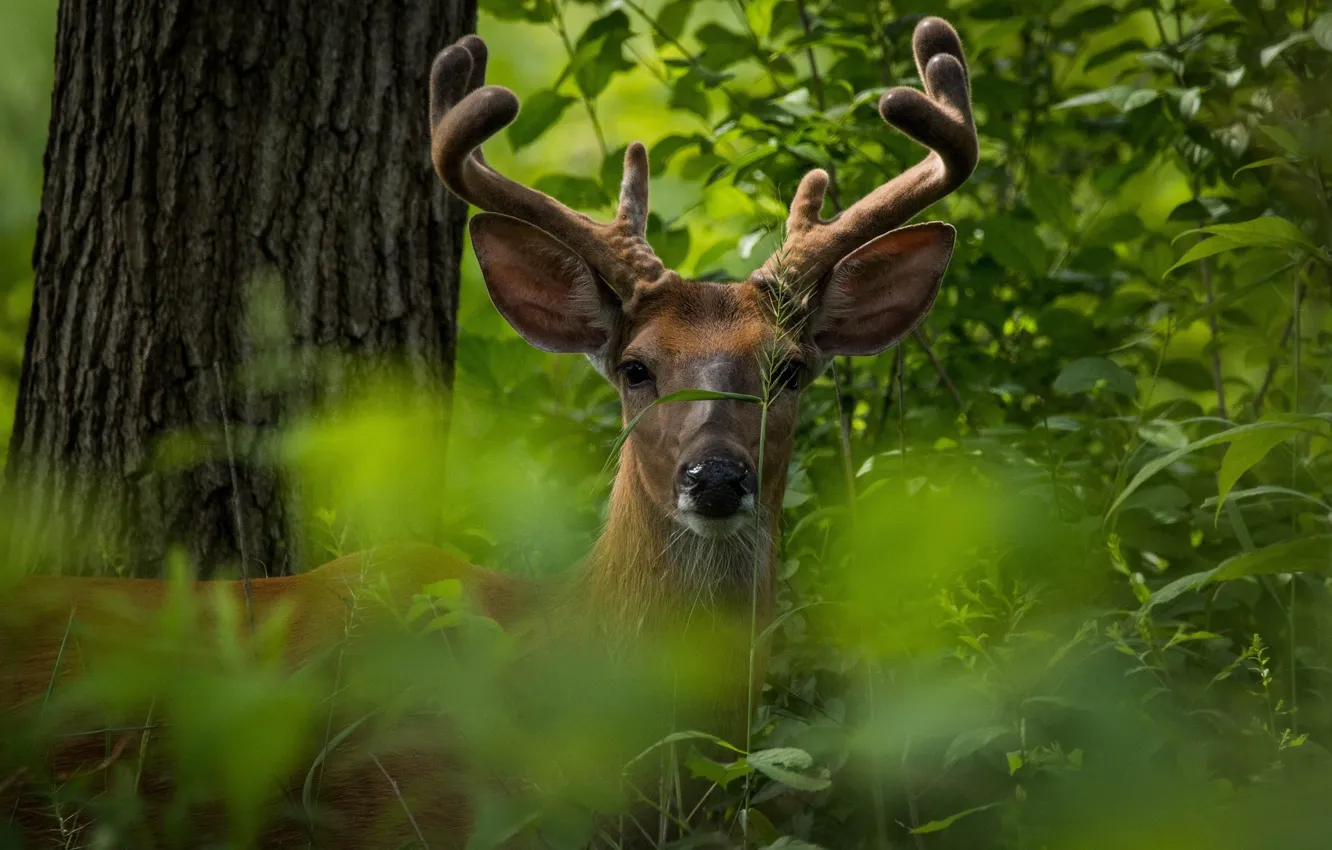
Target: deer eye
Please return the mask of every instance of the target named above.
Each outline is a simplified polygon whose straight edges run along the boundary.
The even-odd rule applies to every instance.
[[[773,373],[772,382],[774,387],[779,387],[795,391],[799,390],[801,381],[807,369],[806,365],[801,361],[793,359],[788,359],[779,364]]]
[[[617,366],[617,371],[623,375],[628,386],[632,388],[642,387],[654,380],[654,376],[650,369],[639,360],[628,360]]]

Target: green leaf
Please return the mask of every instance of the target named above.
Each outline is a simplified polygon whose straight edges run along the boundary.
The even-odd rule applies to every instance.
[[[446,579],[423,586],[422,592],[433,598],[452,603],[456,603],[461,600],[463,589],[461,580],[455,579]]]
[[[1294,428],[1316,434],[1326,434],[1329,430],[1329,414],[1311,415],[1285,415],[1279,420],[1266,420],[1235,427],[1195,441],[1186,446],[1159,457],[1144,465],[1116,499],[1107,512],[1106,517],[1113,515],[1129,496],[1157,473],[1186,456],[1208,446],[1229,442],[1250,432]]]
[[[1265,247],[1288,249],[1297,248],[1308,252],[1320,260],[1324,259],[1322,251],[1299,227],[1284,219],[1273,216],[1265,216],[1245,222],[1232,224],[1217,224],[1186,231],[1176,237],[1176,241],[1185,236],[1199,233],[1212,234],[1212,238],[1193,245],[1186,253],[1168,272],[1202,258],[1238,248]]]
[[[1213,391],[1215,387],[1213,375],[1207,364],[1200,360],[1181,358],[1167,361],[1160,365],[1158,373],[1160,378],[1172,381],[1194,392]],[[1181,433],[1177,443],[1172,444],[1149,437],[1140,428],[1139,435],[1164,448],[1171,449],[1179,448],[1188,443],[1189,439]],[[1175,327],[1180,328],[1187,327],[1186,323],[1180,322]]]
[[[986,221],[984,225],[984,248],[999,264],[1032,278],[1043,278],[1049,268],[1050,261],[1047,249],[1037,234],[1034,223],[1022,221],[1008,216],[997,216]]]
[[[1013,732],[1008,726],[986,726],[980,728],[968,730],[956,736],[945,751],[943,758],[943,767],[947,769],[961,760],[984,748],[997,739]]]
[[[1145,609],[1168,603],[1184,593],[1197,589],[1204,585],[1215,570],[1208,570],[1187,575],[1170,583],[1151,593],[1149,601],[1145,604]]]
[[[1310,31],[1316,43],[1325,50],[1332,51],[1332,12],[1328,12],[1319,16],[1312,24]]]
[[[1139,435],[1148,442],[1163,448],[1172,449],[1179,449],[1189,444],[1189,439],[1180,425],[1172,420],[1157,419],[1143,422],[1138,431]]]
[[[748,758],[751,765],[758,769],[760,765],[771,766],[773,765],[793,770],[805,770],[810,768],[813,763],[812,757],[807,751],[797,748],[775,748],[757,751],[750,754]]]
[[[768,36],[774,19],[774,10],[779,0],[748,0],[744,5],[744,13],[750,29],[761,44]]]
[[[1275,447],[1286,440],[1301,433],[1300,429],[1279,429],[1251,432],[1232,440],[1226,450],[1218,475],[1218,496],[1217,511],[1218,515],[1227,495],[1241,476],[1264,458]]]
[[[462,612],[454,611],[434,618],[424,627],[424,632],[430,633],[458,627],[463,621],[463,616]]]
[[[1056,27],[1055,31],[1063,37],[1080,37],[1089,31],[1106,28],[1117,20],[1119,14],[1111,4],[1102,4],[1084,10],[1074,15],[1069,19]]]
[[[724,789],[734,780],[749,775],[753,769],[742,759],[726,764],[696,754],[685,762],[693,777],[706,779]]]
[[[1181,488],[1171,483],[1140,490],[1122,505],[1122,510],[1139,509],[1147,510],[1160,521],[1167,517],[1177,517],[1191,502],[1189,495]]]
[[[1303,572],[1332,573],[1332,535],[1324,534],[1298,537],[1234,556],[1222,562],[1211,574],[1208,581],[1226,581],[1248,576]]]
[[[507,135],[513,150],[518,151],[534,142],[551,126],[558,120],[564,111],[575,99],[558,93],[552,89],[545,89],[526,97],[516,121],[508,127]]]
[[[721,71],[734,64],[753,55],[752,42],[746,37],[727,29],[716,23],[711,22],[702,26],[693,35],[704,48],[698,60],[701,64],[714,71]]]
[[[1230,207],[1224,200],[1217,198],[1204,196],[1186,201],[1177,206],[1169,215],[1167,221],[1185,221],[1197,223],[1217,218],[1229,211]]]
[[[618,198],[624,170],[624,158],[627,146],[621,146],[607,152],[603,157],[600,169],[600,181],[604,191],[608,197]]]
[[[1287,127],[1272,125],[1259,125],[1262,132],[1281,148],[1294,156],[1302,158],[1308,156],[1308,151],[1303,143]]]
[[[1112,245],[1132,241],[1141,237],[1143,230],[1142,222],[1135,214],[1124,213],[1120,215],[1100,217],[1086,230],[1084,238],[1085,244],[1094,245]]]
[[[1165,276],[1181,267],[1192,263],[1204,258],[1225,252],[1231,251],[1243,246],[1227,238],[1216,236],[1197,243],[1189,248],[1181,258],[1165,272]]]
[[[1178,327],[1183,328],[1187,327],[1194,322],[1226,307],[1294,268],[1296,263],[1289,262],[1282,264],[1274,264],[1257,279],[1219,295],[1211,304],[1202,305],[1179,319]]]
[[[1053,383],[1053,389],[1057,392],[1068,394],[1093,391],[1097,387],[1102,385],[1111,392],[1130,398],[1136,397],[1137,393],[1136,382],[1132,375],[1109,359],[1102,357],[1087,357],[1073,361],[1064,367]]]
[[[834,605],[838,603],[825,601],[823,602],[816,602],[806,603],[786,611],[773,620],[755,639],[756,644],[762,643],[788,619],[792,616],[811,608],[826,605]]]
[[[938,820],[934,820],[914,829],[910,830],[910,834],[927,834],[946,830],[958,821],[973,814],[998,806],[1000,802],[994,802],[962,811],[948,817]]]
[[[1025,762],[1020,751],[1010,751],[1006,753],[1007,766],[1009,770],[1010,776],[1015,775],[1017,771],[1021,769]]]
[[[697,74],[691,73],[675,82],[671,89],[668,105],[673,109],[678,109],[691,112],[707,120],[711,111],[711,104],[704,90],[704,83]]]
[[[682,36],[689,16],[695,6],[696,0],[674,0],[663,6],[656,19],[657,30],[654,34],[654,39],[658,47],[667,42],[677,40]]]
[[[1088,72],[1102,65],[1107,64],[1123,57],[1128,54],[1147,50],[1147,45],[1141,40],[1136,38],[1125,41],[1101,51],[1088,59],[1084,67]]]
[[[1242,246],[1277,246],[1298,247],[1313,251],[1319,251],[1318,247],[1299,227],[1287,220],[1276,216],[1263,216],[1246,222],[1230,224],[1215,224],[1181,233],[1175,240],[1194,233],[1207,233],[1228,239]]]
[[[1105,103],[1113,106],[1122,112],[1128,112],[1153,102],[1160,96],[1158,91],[1151,89],[1145,89],[1122,85],[1116,85],[1108,88],[1069,98],[1053,106],[1055,110],[1081,107]]]
[[[1310,494],[1289,488],[1271,485],[1263,485],[1230,492],[1227,504],[1232,506],[1241,501],[1266,495],[1279,496],[1307,501],[1326,512],[1332,512],[1332,506]],[[1212,507],[1218,503],[1218,497],[1210,497],[1201,504],[1203,508]]]
[[[797,838],[787,836],[783,836],[772,844],[766,845],[765,850],[824,850],[818,845],[812,844]]]
[[[647,230],[647,244],[651,245],[666,268],[673,268],[685,261],[685,257],[689,256],[689,228],[666,228],[666,226],[658,226]]]
[[[751,807],[740,811],[739,818],[743,834],[747,842],[766,844],[774,843],[781,838],[780,834],[765,815],[760,811]]]
[[[1146,89],[1138,89],[1129,93],[1118,105],[1121,111],[1128,112],[1155,101],[1160,96],[1158,91]]]
[[[633,34],[628,16],[623,10],[617,9],[591,23],[579,38],[569,65],[561,79],[572,73],[580,91],[586,98],[593,99],[602,93],[615,73],[634,69],[635,65],[624,58],[623,45]]]
[[[1032,179],[1027,188],[1027,202],[1029,207],[1041,221],[1062,231],[1068,231],[1071,226],[1075,224],[1075,216],[1071,193],[1061,180],[1048,179]]]
[[[1201,88],[1194,87],[1181,91],[1178,96],[1178,106],[1182,117],[1186,119],[1192,118],[1197,112],[1201,104]]]
[[[1125,86],[1115,86],[1106,89],[1090,92],[1067,99],[1056,104],[1050,108],[1054,110],[1074,108],[1111,102],[1112,100],[1125,97],[1132,88]]]
[[[335,735],[328,739],[311,764],[303,784],[301,795],[301,804],[308,814],[313,812],[314,794],[313,796],[315,778],[329,754],[350,736],[361,725],[373,715],[373,711],[364,715],[341,730]]]
[[[795,771],[810,769],[813,762],[812,758],[806,751],[795,748],[776,748],[750,753],[745,760],[755,770],[778,782],[798,790],[814,792],[824,790],[831,785],[830,780],[820,777],[810,777]]]
[[[1317,251],[1318,247],[1306,233],[1288,220],[1274,216],[1264,216],[1246,222],[1234,224],[1214,224],[1200,229],[1224,237],[1246,245],[1285,245],[1305,248],[1312,251]]]
[[[1308,32],[1298,31],[1279,42],[1261,50],[1259,56],[1262,67],[1267,68],[1283,51],[1296,44],[1309,40],[1314,37]]]
[[[675,155],[682,151],[706,141],[702,136],[696,134],[688,135],[672,134],[661,139],[652,146],[649,157],[652,176],[658,176],[664,174]]]
[[[714,735],[696,730],[690,730],[672,733],[660,739],[626,763],[626,769],[661,748],[676,743],[688,741],[707,741],[737,753],[743,754],[743,751]]]
[[[548,0],[486,0],[485,7],[485,12],[501,20],[518,21],[523,21],[531,23],[548,23],[554,19],[554,5]]]
[[[563,203],[576,209],[594,209],[608,205],[610,201],[600,182],[589,178],[572,175],[555,173],[542,175],[533,184],[533,188],[559,199]]]
[[[1283,156],[1275,156],[1266,158],[1243,166],[1235,171],[1233,177],[1245,171],[1277,165],[1288,164],[1289,160]]]

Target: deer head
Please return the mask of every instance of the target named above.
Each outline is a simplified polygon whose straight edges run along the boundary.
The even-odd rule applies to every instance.
[[[622,453],[615,501],[628,501],[673,539],[725,540],[754,525],[755,510],[776,516],[785,483],[801,391],[832,356],[879,353],[907,335],[931,307],[952,252],[956,232],[950,225],[934,222],[902,227],[910,218],[962,184],[975,168],[978,154],[965,56],[954,28],[939,18],[926,18],[916,27],[912,45],[925,92],[899,87],[884,94],[878,107],[885,121],[932,150],[926,158],[829,221],[819,216],[829,175],[818,169],[805,176],[792,200],[784,246],[746,281],[731,284],[685,280],[663,266],[646,239],[649,175],[646,149],[636,142],[627,149],[617,216],[602,224],[500,174],[486,163],[479,145],[516,119],[519,99],[506,88],[484,85],[487,51],[481,39],[470,35],[438,55],[431,74],[432,158],[441,180],[458,196],[485,211],[471,218],[470,234],[490,296],[503,316],[525,340],[545,351],[585,354],[620,392],[626,422],[669,393],[689,388],[769,397],[764,458],[760,458],[760,406],[734,400],[702,400],[659,405],[643,415]],[[761,462],[765,492],[755,492]]]

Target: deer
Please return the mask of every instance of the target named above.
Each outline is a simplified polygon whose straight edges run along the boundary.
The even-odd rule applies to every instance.
[[[619,394],[624,424],[636,423],[621,446],[604,530],[582,563],[550,585],[539,586],[464,562],[429,546],[409,545],[346,557],[294,576],[206,584],[261,622],[283,610],[290,616],[281,652],[295,668],[343,639],[347,588],[365,579],[368,561],[384,593],[406,604],[424,584],[457,580],[480,613],[511,630],[536,622],[566,625],[529,629],[525,640],[546,642],[575,623],[595,641],[626,645],[691,630],[713,649],[723,671],[692,715],[703,726],[742,738],[765,680],[766,650],[751,642],[775,617],[774,549],[801,394],[833,357],[878,355],[910,334],[934,304],[955,245],[955,228],[943,222],[908,223],[914,216],[963,185],[979,157],[966,58],[957,31],[941,18],[927,17],[917,24],[911,41],[923,90],[898,86],[881,95],[881,119],[928,149],[928,155],[831,219],[821,216],[830,175],[820,168],[807,172],[794,191],[781,247],[746,279],[736,282],[692,281],[665,267],[647,240],[649,172],[646,148],[639,142],[627,147],[616,216],[601,223],[493,170],[481,145],[515,120],[521,107],[513,91],[485,83],[488,53],[484,40],[471,34],[439,53],[432,66],[428,101],[433,166],[448,191],[480,210],[469,219],[471,243],[493,306],[525,341],[546,352],[584,355]],[[336,821],[314,846],[360,848],[420,840],[432,847],[462,848],[475,825],[468,789],[428,784],[441,763],[458,764],[444,746],[358,764],[325,782],[320,799]],[[0,707],[38,704],[66,677],[61,658],[71,625],[130,623],[135,612],[159,610],[171,593],[167,581],[30,576],[9,596],[23,623],[0,635],[24,655],[0,677]],[[106,759],[107,743],[98,737],[92,753],[63,753],[53,773]],[[22,813],[21,778],[0,776],[0,803]],[[286,846],[308,840],[307,832],[265,832],[264,846]],[[654,404],[680,390],[706,390],[706,397]],[[397,805],[424,782],[410,809]],[[300,776],[282,779],[299,792]]]

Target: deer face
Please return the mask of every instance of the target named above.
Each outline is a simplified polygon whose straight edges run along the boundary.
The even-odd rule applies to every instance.
[[[975,167],[977,152],[966,67],[957,33],[944,21],[930,17],[919,23],[912,43],[927,93],[901,88],[887,92],[879,104],[884,119],[935,150],[931,155],[829,222],[819,217],[829,176],[819,169],[807,174],[794,196],[783,249],[745,281],[730,284],[684,280],[661,264],[645,238],[648,204],[647,150],[637,142],[627,149],[618,214],[611,223],[600,224],[491,170],[476,148],[515,119],[518,101],[508,89],[483,85],[486,54],[482,41],[470,36],[439,54],[432,73],[432,153],[437,171],[453,192],[487,211],[471,219],[472,242],[492,301],[520,336],[545,351],[586,354],[619,391],[626,423],[641,414],[621,460],[621,475],[632,475],[657,514],[704,538],[726,537],[751,524],[755,510],[778,510],[795,429],[799,393],[834,354],[877,354],[907,334],[931,307],[953,249],[954,228],[936,222],[900,228],[911,216],[961,183]],[[653,405],[658,399],[689,389],[758,396],[765,404],[715,398]],[[757,492],[760,465],[764,492]]]
[[[601,281],[577,254],[540,229],[508,217],[483,213],[472,218],[471,236],[492,300],[511,325],[534,346],[548,351],[586,354],[620,392],[625,423],[641,415],[624,451],[633,453],[630,468],[657,511],[702,537],[728,536],[748,524],[759,505],[778,506],[795,431],[799,394],[832,355],[881,351],[908,332],[932,304],[953,246],[953,228],[939,223],[901,229],[854,252],[816,290],[788,291],[761,272],[741,283],[688,281],[668,272],[634,287],[626,300]],[[738,399],[706,399],[654,405],[661,398],[690,388],[766,398],[766,436],[762,406]],[[763,463],[764,494],[757,493],[759,463]]]

